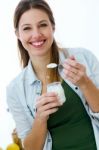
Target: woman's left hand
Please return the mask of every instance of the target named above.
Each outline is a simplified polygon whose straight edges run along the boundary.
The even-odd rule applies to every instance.
[[[88,77],[87,77],[86,73],[86,69],[84,65],[79,63],[75,58],[76,57],[72,56],[68,58],[67,58],[63,65],[64,69],[63,70],[65,78],[67,79],[77,86],[83,86],[83,85]]]

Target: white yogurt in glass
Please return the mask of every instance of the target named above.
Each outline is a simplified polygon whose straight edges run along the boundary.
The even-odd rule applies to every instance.
[[[58,94],[59,100],[61,104],[65,102],[66,100],[66,99],[63,87],[62,88],[61,82],[54,82],[47,85],[47,92],[54,92]]]

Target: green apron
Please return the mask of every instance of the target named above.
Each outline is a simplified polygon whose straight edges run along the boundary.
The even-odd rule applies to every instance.
[[[64,81],[63,80],[62,85],[65,91],[66,101],[59,109],[56,113],[52,114],[48,120],[48,128],[50,132],[52,139],[52,150],[97,150],[96,147],[95,139],[91,122],[90,118],[87,113],[84,107],[80,98],[70,86]]]

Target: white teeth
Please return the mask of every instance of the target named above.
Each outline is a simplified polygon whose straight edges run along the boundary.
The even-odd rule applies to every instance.
[[[38,42],[33,42],[32,45],[37,46],[39,46],[43,44],[44,42],[45,41],[42,41]]]

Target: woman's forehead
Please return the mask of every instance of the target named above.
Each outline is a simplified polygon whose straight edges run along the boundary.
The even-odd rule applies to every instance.
[[[44,11],[40,9],[33,9],[35,8],[29,10],[25,12],[24,12],[20,18],[20,21],[19,21],[21,25],[26,24],[30,24],[31,22],[34,23],[48,22],[49,20],[48,14]]]

